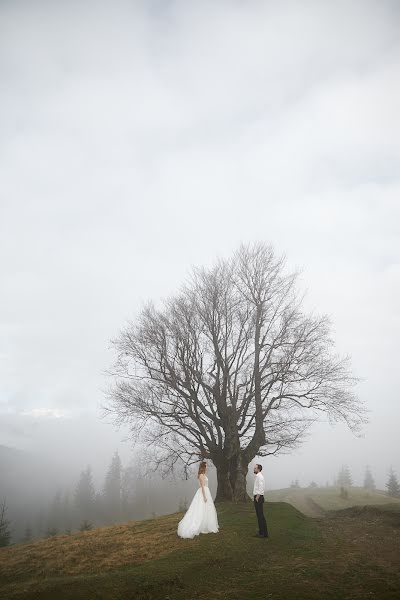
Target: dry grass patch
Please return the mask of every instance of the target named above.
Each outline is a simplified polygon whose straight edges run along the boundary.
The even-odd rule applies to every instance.
[[[113,570],[117,568],[148,561],[169,553],[180,547],[183,541],[177,535],[176,530],[181,515],[174,514],[144,522],[131,522],[124,524],[97,528],[93,530],[69,535],[59,535],[49,539],[39,540],[31,543],[11,546],[0,550],[0,575],[9,578],[17,578],[28,573],[32,576],[73,575]]]

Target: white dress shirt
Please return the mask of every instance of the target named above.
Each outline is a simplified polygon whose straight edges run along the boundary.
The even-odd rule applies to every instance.
[[[264,478],[261,472],[260,472],[255,475],[253,494],[254,495],[264,495],[264,490],[265,486],[264,482]]]

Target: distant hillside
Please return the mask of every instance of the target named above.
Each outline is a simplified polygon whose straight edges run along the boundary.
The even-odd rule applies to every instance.
[[[395,600],[400,586],[400,552],[398,530],[400,514],[397,504],[392,506],[391,513],[398,521],[388,520],[378,506],[368,511],[343,512],[323,519],[309,519],[289,504],[280,502],[266,503],[265,509],[270,535],[269,539],[254,538],[256,523],[253,505],[250,501],[247,505],[217,504],[220,527],[219,534],[202,535],[192,540],[182,540],[175,533],[183,512],[140,522],[131,522],[9,547],[0,548],[0,596],[9,600],[86,600],[90,599],[115,600],[252,600],[259,598],[278,600],[319,600],[348,598],[354,600],[369,598]]]
[[[16,460],[23,459],[24,456],[27,456],[25,452],[21,450],[16,448],[3,445],[0,444],[0,460]]]
[[[29,455],[25,452],[21,450],[3,445],[0,445],[0,494],[4,494],[6,490],[12,489],[22,474],[26,475],[29,471]]]
[[[44,506],[44,500],[49,497],[48,490],[52,485],[52,478],[43,461],[30,453],[19,449],[1,445],[0,450],[0,501],[6,500],[7,517],[11,522],[12,543],[22,538],[27,521],[31,523],[38,510]]]
[[[27,490],[26,485],[26,480],[33,480],[41,475],[43,471],[43,466],[36,457],[26,451],[11,447],[0,445],[0,457],[1,489],[6,491],[7,496],[15,494],[23,490],[26,494]]]
[[[351,487],[348,491],[349,497],[346,499],[340,497],[340,488],[332,487],[324,488],[287,488],[279,490],[271,490],[266,493],[266,498],[270,501],[288,502],[308,516],[321,516],[324,511],[337,510],[362,505],[379,505],[400,503],[400,499],[390,498],[384,490],[377,490],[369,491],[359,487]]]

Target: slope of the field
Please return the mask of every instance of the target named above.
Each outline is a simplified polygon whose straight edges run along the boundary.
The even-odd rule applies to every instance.
[[[368,491],[363,488],[355,487],[348,488],[348,498],[340,498],[340,488],[328,487],[330,488],[289,488],[267,491],[266,498],[270,501],[287,502],[308,516],[317,517],[323,516],[325,511],[338,510],[355,506],[372,505],[398,504],[400,508],[400,500],[389,497],[386,492],[379,490]]]
[[[0,548],[0,597],[9,600],[25,599],[34,600],[201,600],[252,600],[259,598],[278,600],[398,599],[400,586],[400,513],[396,504],[383,511],[378,507],[362,511],[335,513],[321,519],[310,519],[287,503],[266,503],[265,510],[270,532],[270,539],[254,538],[256,522],[253,505],[217,504],[220,527],[219,534],[202,535],[192,540],[183,540],[177,537],[176,530],[182,512],[141,522],[132,522],[29,543]]]

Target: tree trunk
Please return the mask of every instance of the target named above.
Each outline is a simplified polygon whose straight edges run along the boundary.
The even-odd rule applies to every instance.
[[[246,502],[250,500],[246,490],[246,477],[248,470],[248,466],[242,455],[234,457],[229,461],[225,461],[222,463],[216,463],[217,475],[217,487],[216,502],[228,501],[237,502]]]
[[[223,501],[232,501],[233,496],[233,492],[229,477],[229,469],[224,465],[222,466],[217,466],[217,492],[215,500],[216,502]]]

